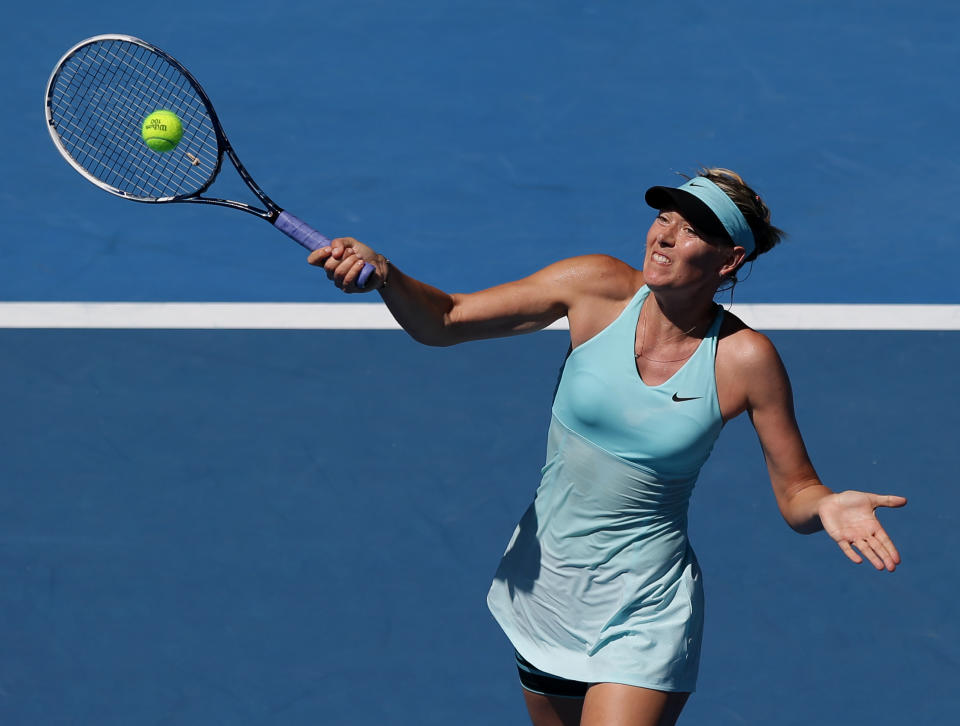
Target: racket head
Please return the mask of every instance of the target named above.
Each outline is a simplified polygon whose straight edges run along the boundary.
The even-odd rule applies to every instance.
[[[54,68],[45,91],[45,115],[52,140],[65,159],[77,171],[95,185],[117,196],[143,202],[183,201],[199,195],[210,186],[220,170],[224,152],[230,148],[208,96],[187,69],[167,53],[147,42],[129,35],[109,34],[87,38],[68,50]],[[162,109],[172,111],[181,119],[184,134],[174,150],[162,153],[149,149],[141,137],[142,122],[150,113]]]

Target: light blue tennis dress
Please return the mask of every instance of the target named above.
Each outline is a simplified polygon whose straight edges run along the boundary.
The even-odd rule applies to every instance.
[[[633,352],[640,309],[649,291],[644,285],[613,323],[569,354],[557,388],[541,482],[534,499],[512,536],[488,594],[488,607],[520,655],[541,670],[559,677],[591,683],[612,682],[670,691],[695,690],[703,623],[703,591],[699,566],[687,538],[687,509],[694,483],[723,425],[714,371],[718,332],[724,315],[721,308],[694,355],[669,380],[658,386],[645,385],[637,371]]]

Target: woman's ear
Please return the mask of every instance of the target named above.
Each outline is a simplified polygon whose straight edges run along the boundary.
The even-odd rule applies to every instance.
[[[744,247],[740,246],[735,246],[728,249],[727,254],[719,270],[720,278],[727,278],[734,274],[745,261],[746,251]]]

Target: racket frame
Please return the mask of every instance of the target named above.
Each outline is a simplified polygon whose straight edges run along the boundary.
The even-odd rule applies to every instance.
[[[197,80],[184,65],[155,45],[133,36],[122,34],[102,34],[82,40],[67,51],[56,65],[48,81],[45,96],[45,114],[48,130],[56,147],[71,166],[90,182],[107,192],[122,198],[143,203],[200,203],[226,207],[250,213],[265,220],[310,251],[329,244],[329,240],[306,223],[283,210],[256,183],[244,166],[227,138],[211,100]],[[216,160],[212,171],[205,182],[195,190],[184,194],[161,197],[140,197],[114,187],[87,171],[69,152],[56,129],[53,111],[53,89],[67,61],[81,49],[91,44],[112,41],[131,43],[159,56],[184,76],[198,95],[210,120],[217,144]],[[240,201],[202,196],[213,183],[221,171],[224,154],[228,157],[244,183],[263,205],[263,209]],[[355,284],[362,288],[375,269],[372,264],[366,262]]]
[[[191,202],[211,204],[237,209],[256,215],[273,223],[282,210],[255,182],[240,160],[228,139],[210,99],[198,81],[187,68],[169,54],[153,44],[133,36],[121,34],[102,34],[85,39],[69,49],[57,63],[48,81],[45,96],[45,115],[49,132],[55,145],[70,165],[89,181],[107,192],[126,199],[143,203]],[[69,152],[59,136],[53,116],[53,90],[66,62],[81,49],[89,45],[112,41],[127,42],[141,47],[161,57],[184,76],[198,95],[210,120],[217,142],[217,154],[214,166],[205,183],[195,190],[184,194],[164,197],[142,197],[128,193],[108,184],[86,170]],[[225,153],[246,185],[263,204],[264,210],[239,201],[202,196],[220,174]]]

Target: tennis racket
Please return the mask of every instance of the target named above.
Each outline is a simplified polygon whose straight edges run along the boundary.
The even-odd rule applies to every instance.
[[[183,65],[154,45],[132,36],[110,34],[88,38],[70,49],[55,67],[46,88],[45,111],[49,132],[58,150],[74,169],[99,188],[128,200],[149,203],[186,202],[218,205],[247,212],[266,220],[310,251],[330,244],[328,239],[301,220],[279,207],[260,189],[240,161],[225,134],[206,92]],[[141,137],[141,125],[147,116],[159,109],[173,111],[181,120],[184,135],[172,151],[161,153],[149,149]],[[204,195],[218,175],[225,155],[263,207]],[[374,267],[367,263],[358,277],[357,286],[364,287]]]

